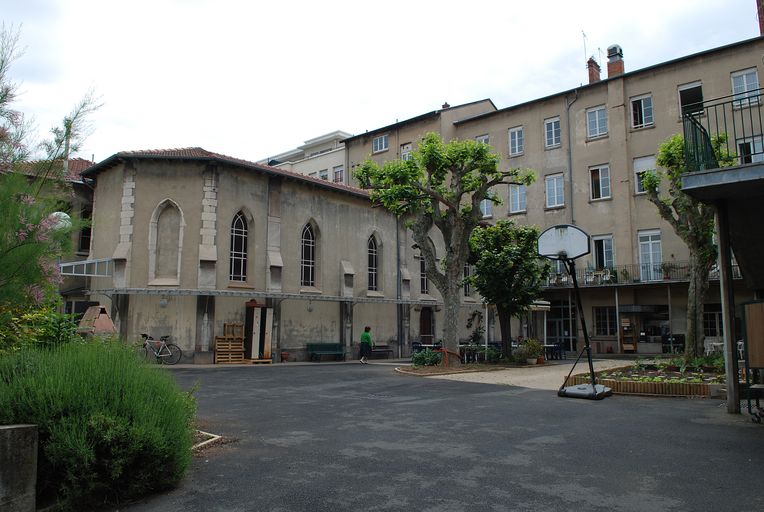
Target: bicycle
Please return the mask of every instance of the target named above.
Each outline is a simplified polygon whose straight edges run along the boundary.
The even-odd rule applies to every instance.
[[[142,356],[145,360],[149,360],[150,354],[154,355],[156,362],[169,365],[174,365],[179,361],[182,355],[181,349],[176,345],[168,342],[170,335],[163,336],[157,341],[151,336],[145,333],[140,335],[143,339],[143,345],[141,349]]]

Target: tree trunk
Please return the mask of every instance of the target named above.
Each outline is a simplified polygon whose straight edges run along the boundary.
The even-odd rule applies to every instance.
[[[497,310],[501,334],[502,346],[502,351],[503,355],[508,357],[511,356],[511,309],[497,305]]]
[[[459,366],[461,363],[460,358],[454,354],[459,354],[459,341],[458,336],[459,328],[458,324],[461,299],[460,294],[462,288],[460,279],[449,279],[446,290],[442,290],[444,305],[444,340],[443,347],[451,353],[446,358],[444,354],[443,362],[448,361],[448,366]]]
[[[696,255],[698,251],[690,251],[689,280],[688,296],[687,335],[685,342],[685,361],[704,354],[704,340],[705,336],[703,324],[704,302],[709,285],[708,279],[712,263],[703,261]]]

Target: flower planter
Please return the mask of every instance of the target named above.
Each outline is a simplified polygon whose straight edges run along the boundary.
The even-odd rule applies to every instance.
[[[657,395],[668,396],[710,396],[709,384],[705,383],[682,383],[648,382],[620,380],[602,378],[598,378],[597,383],[605,386],[611,388],[614,393],[621,394]],[[572,376],[570,380],[574,385],[590,383],[590,376],[587,374]]]
[[[527,359],[526,360],[526,364],[529,365],[533,365],[537,364],[538,358],[529,358]]]

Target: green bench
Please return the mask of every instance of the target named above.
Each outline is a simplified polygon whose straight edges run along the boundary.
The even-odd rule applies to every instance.
[[[388,358],[392,357],[394,352],[392,348],[388,345],[375,345],[372,350],[371,358]]]
[[[344,361],[346,353],[344,345],[340,343],[306,343],[306,349],[310,360],[320,361],[322,356],[327,355],[331,355],[335,356],[335,359]]]

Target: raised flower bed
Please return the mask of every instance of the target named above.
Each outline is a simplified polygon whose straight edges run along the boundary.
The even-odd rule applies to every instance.
[[[598,383],[611,388],[614,393],[621,394],[630,394],[672,396],[695,396],[704,397],[719,396],[724,383],[724,375],[716,368],[688,367],[683,369],[660,362],[656,364],[647,364],[637,361],[634,365],[602,371],[596,373]],[[569,380],[569,384],[575,385],[589,383],[591,378],[588,373],[573,375]]]

